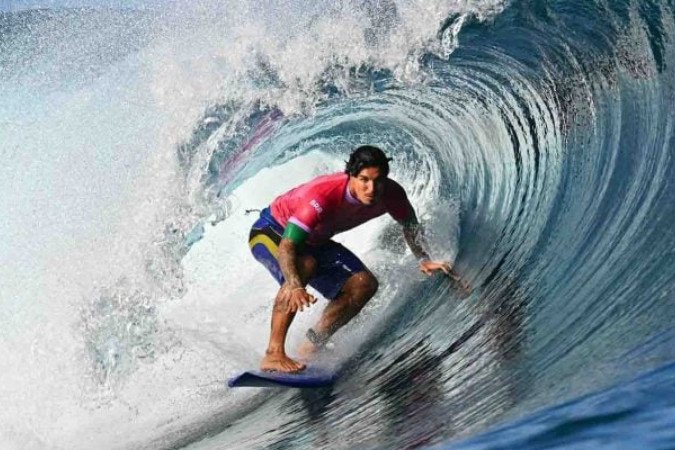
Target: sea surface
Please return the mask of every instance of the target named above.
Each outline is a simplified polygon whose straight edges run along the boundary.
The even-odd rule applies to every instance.
[[[0,447],[11,449],[296,449],[675,448],[675,3],[671,0],[519,0],[177,1],[136,6],[3,10],[0,17]],[[259,210],[284,191],[319,174],[341,171],[354,146],[378,144],[392,157],[390,176],[403,185],[423,222],[433,258],[449,260],[474,288],[467,297],[447,277],[421,275],[394,221],[385,216],[335,238],[353,250],[380,279],[379,292],[355,320],[334,336],[333,356],[344,372],[334,387],[314,390],[227,388],[227,377],[258,364],[266,346],[275,282],[250,255],[246,238]],[[291,355],[326,303],[324,298],[294,321],[287,344]]]

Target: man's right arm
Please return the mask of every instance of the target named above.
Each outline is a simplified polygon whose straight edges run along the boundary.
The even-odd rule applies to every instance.
[[[302,287],[303,285],[298,273],[296,262],[297,253],[296,249],[296,245],[290,238],[282,238],[279,245],[279,254],[278,259],[280,267],[286,281],[286,284],[291,288],[295,288]]]
[[[279,245],[279,250],[278,259],[280,268],[284,276],[285,282],[280,290],[278,300],[279,307],[283,308],[287,312],[295,313],[297,311],[302,311],[303,307],[308,307],[317,300],[305,290],[303,282],[298,272],[297,261],[297,255],[298,249],[302,247],[309,233],[290,221],[287,225]]]

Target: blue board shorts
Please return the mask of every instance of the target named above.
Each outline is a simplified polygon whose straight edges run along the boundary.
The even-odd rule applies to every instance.
[[[329,300],[335,299],[348,279],[354,274],[368,270],[355,254],[339,243],[331,240],[324,244],[318,245],[305,244],[298,256],[311,255],[317,261],[317,269],[314,277],[310,279],[308,284]],[[283,284],[285,280],[277,259],[278,253],[278,247],[284,231],[283,227],[274,219],[267,207],[261,211],[259,219],[252,226],[249,237],[249,246],[254,257],[269,271],[279,284]]]

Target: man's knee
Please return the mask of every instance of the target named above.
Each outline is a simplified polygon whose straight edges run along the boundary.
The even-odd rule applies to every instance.
[[[352,297],[364,303],[374,296],[379,287],[379,281],[369,272],[359,272],[353,276],[352,283],[348,283],[351,285]]]
[[[379,283],[377,279],[375,276],[368,272],[366,277],[367,279],[364,286],[366,290],[367,294],[369,298],[373,297],[377,291],[379,287]]]

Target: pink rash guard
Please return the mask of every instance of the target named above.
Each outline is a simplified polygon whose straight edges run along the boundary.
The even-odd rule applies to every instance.
[[[308,242],[311,246],[327,242],[334,235],[355,227],[388,212],[398,223],[416,222],[415,214],[404,190],[396,181],[386,178],[382,196],[376,204],[364,205],[351,195],[348,189],[349,174],[344,173],[337,173],[329,175],[320,176],[277,197],[270,206],[271,214],[284,229],[289,221],[309,233]]]

